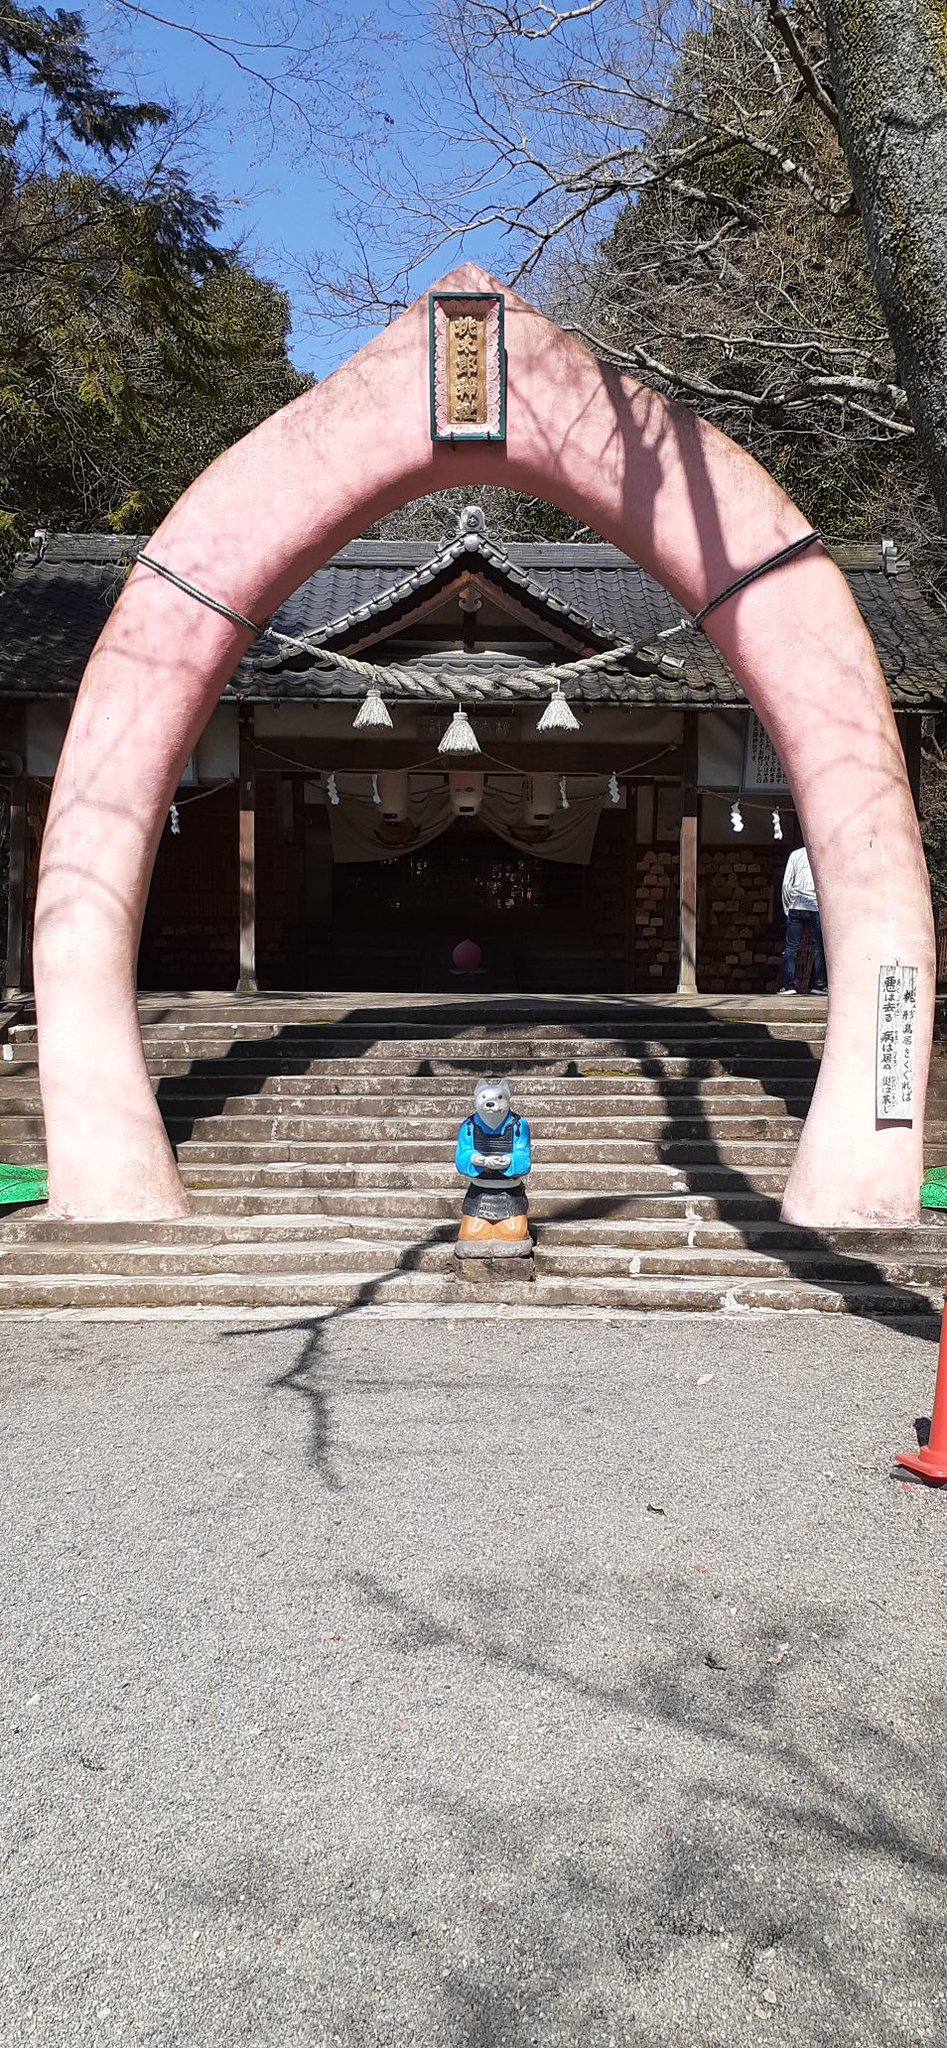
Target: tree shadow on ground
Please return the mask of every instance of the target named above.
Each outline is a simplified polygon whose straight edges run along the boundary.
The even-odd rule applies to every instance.
[[[256,1890],[261,1936],[301,1914],[317,1954],[333,1958],[322,2016],[339,2044],[423,2040],[433,2048],[606,2048],[682,2048],[696,2041],[743,2048],[773,2039],[793,2048],[936,2048],[947,2022],[947,1991],[940,1958],[947,1921],[947,1863],[940,1824],[947,1711],[931,1666],[896,1697],[898,1728],[889,1713],[899,1680],[863,1688],[853,1617],[828,1602],[769,1603],[721,1636],[719,1604],[681,1578],[651,1570],[620,1576],[552,1568],[517,1580],[457,1572],[426,1599],[369,1572],[350,1573],[348,1583],[384,1661],[377,1692],[355,1726],[332,1738],[331,1751],[362,1817],[352,1831],[329,1812],[320,1827],[317,1888],[309,1872],[280,1869],[275,1845],[191,1888],[189,1907],[206,1908],[226,1887]],[[445,1696],[459,1702],[447,1726],[429,1706]],[[411,1739],[417,1716],[429,1733],[420,1751]]]

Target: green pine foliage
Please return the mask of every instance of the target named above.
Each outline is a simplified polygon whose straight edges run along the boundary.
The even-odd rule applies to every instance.
[[[194,476],[235,439],[310,386],[288,357],[289,306],[284,294],[253,274],[219,243],[220,213],[213,197],[197,191],[188,175],[171,110],[148,102],[132,103],[110,89],[89,50],[81,16],[0,2],[0,554],[8,556],[39,526],[145,531],[154,526]]]

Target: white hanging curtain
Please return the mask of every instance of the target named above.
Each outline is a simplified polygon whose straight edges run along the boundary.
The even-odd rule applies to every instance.
[[[334,861],[342,863],[386,860],[419,850],[452,826],[456,820],[446,776],[421,773],[410,777],[407,816],[385,820],[381,807],[372,800],[372,776],[340,773],[336,779],[341,802],[327,813]],[[538,815],[539,806],[531,807],[524,799],[524,776],[512,771],[507,775],[489,773],[479,812],[479,822],[516,850],[546,860],[585,865],[590,861],[599,817],[608,800],[608,777],[581,775],[569,776],[569,810],[558,805],[558,777],[551,778],[556,788],[556,807],[549,817]],[[384,793],[383,776],[378,776],[379,785]]]

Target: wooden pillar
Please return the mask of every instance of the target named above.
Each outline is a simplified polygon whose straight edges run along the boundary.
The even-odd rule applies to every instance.
[[[920,790],[922,735],[922,718],[917,714],[898,715],[897,723],[916,812],[920,812]]]
[[[8,903],[5,987],[8,994],[19,993],[23,986],[26,876],[26,776],[18,775],[12,779],[10,787]]]
[[[678,994],[695,994],[697,990],[698,810],[698,713],[691,710],[684,713],[682,776],[682,807],[680,832],[679,881],[679,963]]]
[[[625,786],[626,799],[624,879],[624,987],[627,992],[635,992],[637,975],[637,828],[638,784],[630,779]]]
[[[240,706],[239,713],[239,963],[238,993],[255,993],[257,989],[256,960],[256,880],[255,857],[256,759],[252,707]]]

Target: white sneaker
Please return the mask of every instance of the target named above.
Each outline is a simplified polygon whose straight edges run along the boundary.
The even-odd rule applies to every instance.
[[[780,996],[795,996],[797,992],[795,986],[783,986],[778,992]]]

